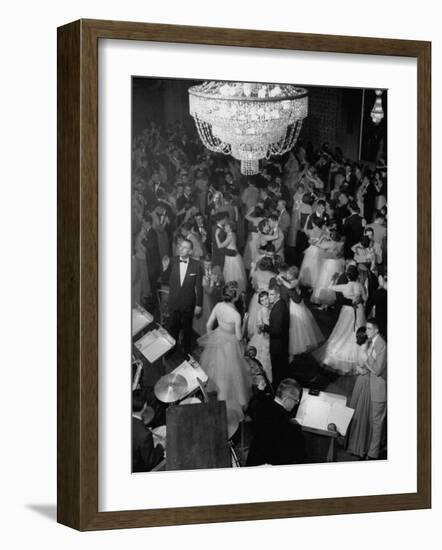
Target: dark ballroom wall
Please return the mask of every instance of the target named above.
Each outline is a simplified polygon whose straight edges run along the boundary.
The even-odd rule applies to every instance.
[[[300,138],[306,143],[310,141],[316,147],[320,147],[323,142],[329,142],[331,147],[340,146],[346,156],[352,159],[358,159],[359,148],[362,95],[362,89],[341,88],[308,87],[309,97],[309,114],[304,122]],[[154,120],[159,123],[165,124],[179,120],[189,129],[194,129],[194,123],[188,109],[188,87],[198,82],[185,80],[165,79],[133,78],[133,124],[134,136],[145,127],[149,120]]]

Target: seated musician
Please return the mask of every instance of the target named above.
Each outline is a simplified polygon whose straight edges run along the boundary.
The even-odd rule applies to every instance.
[[[265,464],[278,465],[302,463],[305,461],[305,443],[303,434],[300,426],[291,416],[292,411],[299,404],[301,393],[301,387],[294,379],[286,378],[279,383],[274,399],[264,396],[259,406],[255,406],[249,413],[253,421],[253,436],[247,460],[246,466],[255,466]]]
[[[147,426],[154,418],[154,410],[146,404],[142,390],[133,390],[132,396],[132,472],[144,472],[152,470],[164,458],[164,447],[160,444],[154,446],[153,436],[151,430]]]

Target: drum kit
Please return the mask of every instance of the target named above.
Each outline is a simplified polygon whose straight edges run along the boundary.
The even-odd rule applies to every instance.
[[[162,376],[157,382],[154,387],[154,392],[157,398],[163,403],[170,404],[180,402],[179,405],[197,404],[202,402],[198,397],[187,397],[188,391],[188,384],[184,376],[172,372],[172,373]],[[227,425],[228,437],[230,438],[234,435],[238,428],[241,420],[237,412],[237,411],[227,408]]]

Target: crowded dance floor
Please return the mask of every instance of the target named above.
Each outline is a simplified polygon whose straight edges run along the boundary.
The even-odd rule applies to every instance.
[[[203,141],[209,129],[189,109],[189,89],[201,83],[140,78],[133,81],[132,207],[132,298],[133,318],[146,320],[132,329],[132,472],[222,467],[250,467],[340,461],[387,459],[387,189],[386,120],[376,120],[370,111],[377,96],[374,91],[307,87],[308,110],[294,137],[286,138],[283,150],[251,164],[235,157],[233,145],[227,153],[210,150]],[[258,98],[277,98],[281,88],[259,85]],[[253,85],[242,85],[247,100],[254,96]],[[386,111],[386,91],[382,105]],[[211,140],[219,148],[219,138]]]

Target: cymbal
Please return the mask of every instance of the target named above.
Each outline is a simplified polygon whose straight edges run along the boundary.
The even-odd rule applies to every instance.
[[[164,403],[172,403],[184,397],[188,387],[186,379],[182,375],[171,373],[160,378],[155,385],[154,392],[157,398]]]

